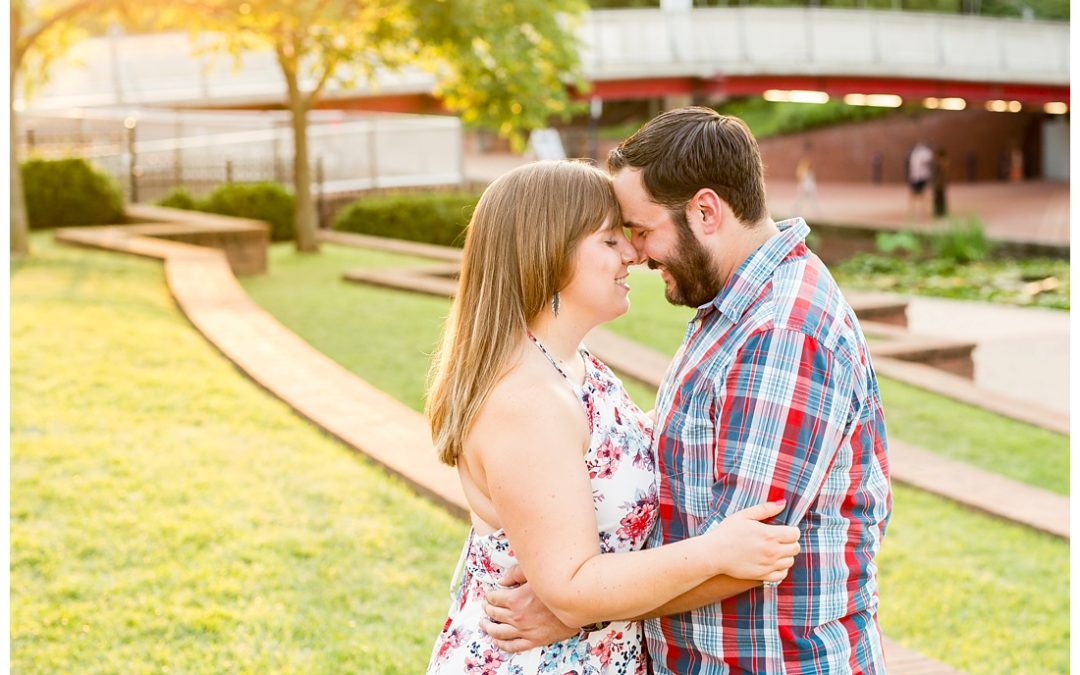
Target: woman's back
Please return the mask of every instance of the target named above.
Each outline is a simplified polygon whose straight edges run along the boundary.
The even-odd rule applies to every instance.
[[[466,543],[459,566],[450,614],[433,652],[428,673],[514,673],[563,672],[570,667],[582,672],[645,672],[640,623],[615,622],[604,629],[549,646],[513,655],[500,651],[478,627],[483,614],[483,596],[518,561],[502,528],[485,533],[474,528]],[[618,379],[604,365],[586,352],[582,352],[585,375],[581,386],[561,377],[561,386],[577,400],[576,419],[565,419],[566,424],[582,423],[587,429],[588,446],[582,459],[581,471],[587,475],[593,490],[593,502],[601,551],[605,553],[641,550],[657,516],[657,481],[651,447],[651,421],[629,398]],[[553,358],[548,366],[566,375]],[[524,372],[524,382],[540,374]],[[469,472],[474,479],[481,467]],[[507,384],[516,383],[513,374]]]

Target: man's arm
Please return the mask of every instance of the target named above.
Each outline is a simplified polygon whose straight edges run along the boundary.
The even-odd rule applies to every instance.
[[[714,508],[697,533],[705,533],[745,505],[766,499],[785,500],[788,507],[774,519],[773,523],[798,526],[817,497],[849,429],[854,369],[812,337],[791,329],[771,329],[752,334],[740,349],[725,379],[716,384],[717,411],[714,426],[714,471],[718,481],[713,488]]]
[[[481,628],[494,638],[497,646],[506,652],[519,652],[567,639],[581,631],[578,627],[565,626],[535,595],[518,566],[514,566],[499,583],[507,588],[491,591],[487,594],[484,608],[489,620],[481,620]],[[709,580],[688,592],[643,615],[625,620],[641,620],[689,611],[739,594],[760,585],[761,581],[751,581],[720,575]]]

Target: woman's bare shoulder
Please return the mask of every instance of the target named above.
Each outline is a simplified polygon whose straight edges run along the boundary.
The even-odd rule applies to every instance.
[[[588,434],[587,425],[580,404],[564,379],[544,360],[525,357],[506,372],[493,389],[482,406],[466,441],[466,445],[480,448],[503,444],[509,438],[518,438],[530,434],[542,434],[549,437],[568,435],[573,438]]]

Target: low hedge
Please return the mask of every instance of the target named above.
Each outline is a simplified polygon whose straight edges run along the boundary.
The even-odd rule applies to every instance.
[[[220,185],[204,197],[193,196],[184,188],[175,189],[156,202],[160,206],[193,210],[265,221],[271,225],[270,236],[272,241],[289,241],[295,238],[295,200],[293,195],[280,184],[271,182],[229,183]]]
[[[112,178],[81,158],[54,160],[32,159],[22,163],[21,170],[29,227],[35,229],[70,226],[110,224],[122,222],[124,217],[123,198],[119,187]]]
[[[480,194],[463,192],[431,192],[427,193],[402,193],[363,197],[346,206],[339,212],[332,225],[335,230],[395,238],[440,245],[461,247],[464,243],[464,230],[479,199]]]

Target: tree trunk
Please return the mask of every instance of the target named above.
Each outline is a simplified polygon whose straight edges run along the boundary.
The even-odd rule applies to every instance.
[[[311,174],[307,138],[307,110],[305,105],[294,103],[291,107],[291,117],[294,145],[294,186],[296,205],[295,221],[296,231],[296,249],[302,252],[319,252],[317,236],[317,220],[311,187]]]
[[[14,85],[15,79],[13,74],[10,81],[9,113],[10,163],[10,252],[12,257],[28,255],[29,251],[28,219],[22,181],[20,164],[17,154],[16,112],[14,107],[15,89]]]

